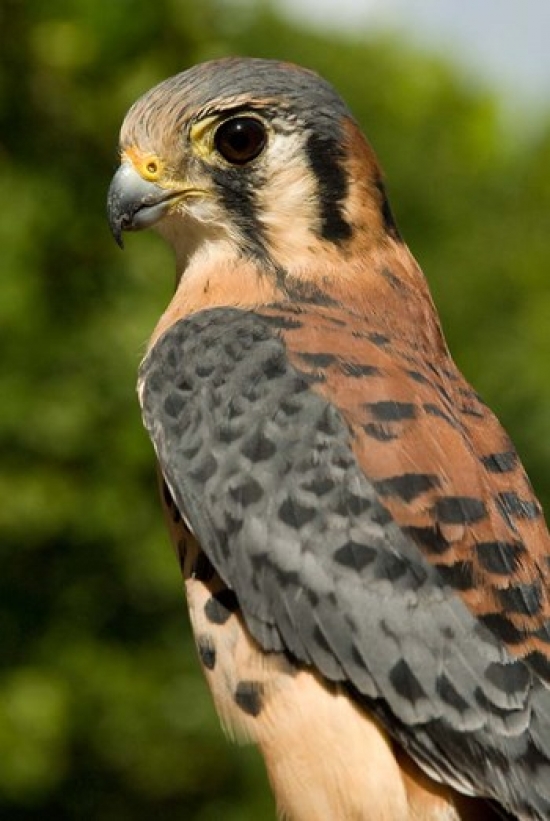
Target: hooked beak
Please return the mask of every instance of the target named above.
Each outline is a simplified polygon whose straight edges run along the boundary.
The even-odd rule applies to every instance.
[[[107,211],[110,228],[114,238],[118,245],[123,248],[122,232],[140,230],[151,226],[159,221],[166,213],[172,200],[181,196],[181,192],[163,188],[155,183],[144,179],[129,162],[123,162],[115,174],[110,184],[107,201]]]

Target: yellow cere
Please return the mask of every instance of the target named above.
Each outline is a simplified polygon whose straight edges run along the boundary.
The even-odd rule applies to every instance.
[[[162,177],[165,169],[165,165],[161,159],[155,154],[150,153],[144,154],[136,148],[132,147],[124,150],[122,157],[122,161],[126,160],[130,161],[138,173],[146,180],[150,182],[158,182]]]

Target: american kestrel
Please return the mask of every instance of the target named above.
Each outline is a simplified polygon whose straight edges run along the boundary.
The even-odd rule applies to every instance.
[[[344,102],[327,82],[308,70],[277,61],[230,58],[199,65],[161,83],[133,104],[120,132],[121,163],[109,190],[108,209],[113,235],[154,225],[175,249],[176,293],[153,333],[139,376],[139,394],[145,424],[157,453],[168,525],[181,563],[198,653],[220,717],[228,732],[255,741],[263,755],[280,813],[296,821],[449,821],[503,817],[543,821],[550,818],[550,541],[540,506],[509,437],[451,360],[426,281],[395,225],[377,159]]]

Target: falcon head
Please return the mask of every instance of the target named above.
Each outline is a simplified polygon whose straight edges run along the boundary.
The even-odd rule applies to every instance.
[[[398,239],[376,160],[345,104],[332,87],[315,73],[289,64],[270,60],[229,58],[198,65],[159,84],[135,103],[125,118],[120,138],[121,164],[113,179],[108,196],[108,217],[115,240],[122,246],[122,232],[155,226],[175,248],[180,271],[186,267],[190,257],[201,248],[221,243],[231,253],[259,260],[265,268],[288,270],[296,256],[320,253],[320,247],[344,249],[358,237],[374,246],[386,237]]]

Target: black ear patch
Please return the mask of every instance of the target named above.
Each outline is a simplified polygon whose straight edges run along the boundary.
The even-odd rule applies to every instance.
[[[345,155],[338,138],[311,133],[307,141],[306,150],[309,164],[316,178],[320,200],[321,230],[321,235],[324,239],[336,243],[341,243],[350,239],[354,233],[350,224],[344,217],[344,206],[349,187],[347,171],[344,164]]]

